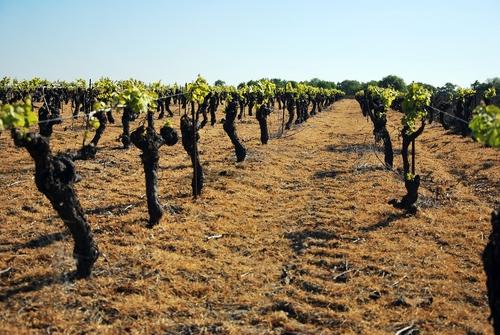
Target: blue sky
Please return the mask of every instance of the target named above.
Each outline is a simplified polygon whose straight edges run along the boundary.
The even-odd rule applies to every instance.
[[[388,74],[397,74],[409,82],[416,80],[439,86],[449,81],[466,87],[474,81],[500,76],[500,0],[453,1],[447,0],[392,1],[264,0],[245,1],[229,0],[178,0],[174,1],[146,0],[141,1],[123,0],[0,0],[0,44],[0,75],[24,79],[38,76],[52,80],[65,79],[111,77],[115,79],[138,78],[146,81],[161,80],[165,83],[192,81],[199,72],[211,82],[221,78],[231,84],[264,77],[304,80],[316,77],[334,81],[353,79],[364,81],[379,79]]]

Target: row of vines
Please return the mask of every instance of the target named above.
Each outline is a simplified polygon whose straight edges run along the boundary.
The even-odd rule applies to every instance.
[[[122,133],[120,138],[124,149],[128,149],[131,144],[138,148],[145,175],[145,185],[149,218],[147,227],[151,228],[159,223],[163,215],[163,209],[158,199],[158,168],[160,156],[159,150],[163,145],[172,146],[178,143],[179,135],[168,117],[157,131],[155,121],[173,115],[171,107],[177,105],[184,110],[180,120],[181,143],[191,161],[193,172],[191,185],[193,197],[201,196],[204,185],[203,165],[200,159],[197,144],[200,138],[199,130],[208,124],[208,114],[213,127],[217,122],[217,111],[220,105],[224,106],[224,115],[220,121],[234,147],[237,163],[246,159],[246,149],[237,134],[236,119],[255,115],[260,127],[260,142],[266,145],[269,140],[268,117],[277,104],[279,110],[288,111],[288,120],[285,126],[284,117],[282,128],[290,129],[293,122],[299,124],[326,108],[344,95],[342,91],[331,89],[323,89],[300,83],[279,88],[269,80],[261,80],[251,85],[243,85],[238,88],[231,86],[211,86],[200,75],[196,80],[181,87],[174,85],[163,85],[159,82],[148,84],[135,80],[114,81],[106,77],[88,85],[83,79],[71,83],[59,82],[48,82],[37,78],[27,81],[15,82],[5,77],[0,83],[0,133],[10,132],[14,145],[27,150],[35,163],[35,182],[38,189],[51,203],[54,209],[69,229],[74,239],[74,256],[77,262],[76,278],[88,277],[100,253],[74,187],[78,179],[75,166],[76,161],[94,159],[99,147],[99,143],[108,123],[116,123],[115,115],[121,114]],[[50,144],[53,127],[67,121],[73,122],[81,116],[86,124],[82,146],[72,151],[53,153]],[[72,117],[65,119],[62,114],[62,105],[70,103],[72,107]],[[134,121],[138,121],[135,129],[130,131]],[[89,134],[95,131],[91,140],[87,142]]]
[[[175,146],[180,140],[192,166],[191,188],[194,199],[202,194],[204,186],[203,166],[198,150],[201,129],[208,125],[215,126],[220,123],[234,147],[236,163],[246,160],[247,150],[237,133],[237,120],[255,116],[260,128],[260,141],[264,146],[270,139],[268,116],[273,112],[282,114],[281,134],[323,111],[345,95],[341,90],[320,88],[301,83],[288,83],[280,88],[268,80],[260,80],[250,85],[230,86],[212,86],[200,76],[186,85],[164,85],[159,82],[147,84],[137,80],[114,81],[108,78],[103,78],[93,83],[80,80],[73,82],[50,82],[36,78],[28,81],[15,81],[5,77],[0,82],[0,135],[9,134],[15,146],[26,149],[35,163],[35,182],[38,190],[46,197],[70,231],[74,241],[74,255],[77,265],[75,276],[79,278],[90,277],[93,266],[99,256],[99,250],[73,185],[78,181],[75,161],[94,159],[99,149],[99,142],[108,124],[121,120],[122,132],[120,139],[125,150],[132,145],[139,149],[145,176],[145,186],[149,218],[147,227],[151,228],[159,224],[164,212],[158,194],[158,171],[161,146]],[[487,146],[500,148],[500,108],[496,105],[497,95],[493,87],[480,92],[470,89],[459,88],[453,91],[429,91],[423,84],[411,83],[404,93],[388,88],[369,86],[355,95],[364,116],[372,122],[375,142],[383,142],[386,169],[393,171],[394,154],[392,141],[387,126],[387,113],[392,109],[402,114],[400,133],[402,144],[401,150],[403,169],[401,176],[407,193],[400,199],[391,199],[389,203],[411,215],[417,212],[416,205],[421,178],[416,169],[415,141],[423,132],[427,123],[438,122],[447,129],[452,128],[463,136],[470,136]],[[489,298],[495,324],[500,324],[500,291],[498,287],[500,271],[500,259],[498,246],[500,242],[498,212],[492,215],[493,231],[483,257],[488,280]],[[51,137],[55,126],[82,118],[85,124],[84,140],[81,146],[72,151],[53,153],[51,146]],[[180,135],[170,119],[174,114],[174,105],[183,111],[179,124]],[[71,117],[65,118],[62,114],[62,106],[71,103]],[[217,111],[223,109],[223,115],[218,117]],[[162,122],[160,127],[155,127],[155,122]]]

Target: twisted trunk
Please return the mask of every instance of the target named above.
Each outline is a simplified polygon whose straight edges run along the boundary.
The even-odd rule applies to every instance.
[[[158,198],[158,190],[157,186],[158,182],[158,178],[157,174],[159,158],[159,148],[162,143],[161,137],[151,128],[144,129],[144,126],[141,126],[131,133],[131,142],[143,152],[140,155],[145,175],[146,189],[147,202],[149,217],[148,227],[152,227],[158,224],[163,214],[163,210]]]
[[[166,97],[165,102],[165,109],[167,112],[169,116],[169,117],[173,117],[174,115],[171,109],[170,110],[170,106],[172,98],[170,97]]]
[[[253,116],[253,108],[255,104],[255,99],[251,97],[249,100],[248,105],[248,114],[249,116]]]
[[[75,243],[73,254],[77,261],[77,268],[76,275],[81,278],[90,276],[92,267],[99,255],[98,249],[94,241],[90,226],[87,221],[73,185],[76,178],[75,168],[73,162],[65,155],[61,155],[53,156],[51,152],[48,139],[37,134],[31,133],[24,135],[16,130],[12,130],[12,136],[17,147],[25,147],[35,162],[35,182],[38,190],[46,196],[64,223],[70,231]]]
[[[299,124],[302,123],[302,112],[300,104],[300,103],[298,100],[295,102],[297,114],[297,117],[295,121],[295,124]]]
[[[386,114],[384,106],[376,101],[371,101],[370,97],[359,98],[363,113],[364,114],[368,115],[374,127],[373,133],[375,138],[375,142],[377,143],[381,140],[383,141],[384,149],[384,161],[388,169],[392,169],[393,165],[393,150],[390,136],[388,131],[386,127],[387,123]]]
[[[288,120],[285,126],[285,129],[289,130],[292,124],[293,120],[295,116],[295,104],[293,101],[289,101],[287,105],[288,114],[289,114]]]
[[[377,119],[373,121],[374,126],[374,130],[373,132],[375,137],[375,141],[378,142],[381,140],[383,141],[384,149],[384,161],[387,168],[392,169],[393,165],[393,150],[390,135],[386,127],[386,122],[387,122],[385,118],[381,119]]]
[[[114,124],[115,122],[114,116],[113,115],[112,110],[110,110],[106,112],[107,120],[110,122],[108,123]]]
[[[98,120],[99,121],[99,125],[93,138],[90,142],[92,144],[96,147],[104,132],[106,128],[108,119],[107,118],[104,112],[100,111],[95,114],[95,116]]]
[[[216,96],[214,96],[210,98],[209,103],[210,123],[212,127],[213,126],[216,124],[216,116],[217,104],[217,100],[218,100]]]
[[[244,115],[244,109],[245,103],[243,99],[242,98],[239,102],[239,106],[240,110],[238,117],[239,120],[241,120]]]
[[[160,98],[161,99],[157,99],[157,113],[159,113],[158,118],[159,119],[163,119],[164,117],[165,109],[164,100]]]
[[[192,193],[194,197],[200,196],[203,187],[203,179],[204,179],[202,167],[199,161],[199,157],[197,148],[194,142],[199,140],[199,135],[197,130],[193,122],[186,114],[181,117],[180,129],[181,127],[182,141],[183,147],[190,157],[194,172],[191,185],[192,185]]]
[[[123,132],[121,136],[121,141],[125,149],[128,149],[130,146],[130,122],[134,120],[135,118],[134,112],[128,107],[125,107],[122,114],[122,122]]]
[[[177,133],[171,128],[165,125],[161,130],[161,136],[156,133],[153,123],[153,116],[150,111],[148,114],[148,127],[141,126],[131,133],[131,141],[136,147],[142,151],[140,155],[145,175],[147,203],[149,216],[148,227],[150,228],[158,224],[163,216],[163,210],[158,197],[158,181],[159,153],[159,149],[163,144],[174,145],[177,141]]]
[[[262,104],[259,108],[256,113],[256,117],[259,123],[261,136],[260,135],[261,143],[263,144],[267,144],[269,139],[268,127],[267,124],[267,117],[270,113],[271,112],[270,108],[266,105]]]
[[[423,132],[425,125],[425,121],[422,119],[422,126],[416,131],[412,133],[409,133],[409,129],[405,126],[402,131],[402,151],[403,167],[405,187],[407,191],[407,194],[403,196],[401,200],[392,199],[389,203],[393,205],[395,208],[404,209],[409,213],[415,214],[417,210],[415,204],[418,199],[418,191],[420,184],[420,176],[416,175],[410,174],[410,164],[408,154],[409,145]]]
[[[50,110],[51,109],[48,105],[44,103],[42,107],[38,110],[39,122],[39,131],[40,135],[48,138],[52,135],[53,131],[53,126],[62,122],[59,114],[55,109],[53,114]]]
[[[312,107],[312,111],[311,109],[310,115],[312,116],[316,115],[317,111],[316,113],[317,107],[317,103],[315,99],[313,99],[312,102],[313,106]]]
[[[201,106],[200,106],[199,110],[201,113],[203,117],[203,119],[200,125],[200,128],[202,128],[208,123],[207,110],[208,104],[206,100],[205,100]],[[200,116],[197,116],[197,120],[199,117]]]
[[[302,100],[301,104],[302,108],[303,121],[307,121],[310,115],[309,116],[308,109],[308,105],[307,101],[303,100]]]
[[[224,131],[226,132],[235,148],[235,153],[237,158],[237,162],[241,162],[245,160],[246,156],[246,148],[243,146],[238,137],[235,126],[235,121],[237,113],[238,103],[234,100],[226,107],[226,117],[223,126]]]

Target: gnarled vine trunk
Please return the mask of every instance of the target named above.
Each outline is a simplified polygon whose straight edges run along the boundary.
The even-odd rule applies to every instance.
[[[209,98],[209,104],[210,122],[211,126],[214,126],[216,123],[217,122],[216,117],[216,113],[218,102],[218,98],[215,94]]]
[[[110,110],[106,112],[107,120],[108,120],[110,124],[114,124],[115,122],[114,116],[113,115],[112,110]]]
[[[238,102],[234,99],[226,108],[226,117],[223,126],[224,131],[226,132],[235,148],[235,153],[237,158],[237,162],[241,162],[245,160],[246,156],[246,148],[242,144],[238,137],[235,126],[235,121],[237,114]]]
[[[135,121],[136,116],[132,109],[128,107],[125,107],[122,114],[122,122],[123,132],[121,136],[121,141],[125,149],[129,149],[131,141],[130,140],[130,121],[131,123],[134,119]]]
[[[192,193],[194,197],[201,195],[203,184],[204,177],[202,167],[200,163],[197,148],[194,142],[199,140],[199,136],[197,128],[193,122],[187,115],[182,115],[180,125],[181,130],[183,147],[190,157],[194,171],[192,181]]]
[[[420,184],[420,176],[416,175],[410,174],[410,166],[408,152],[409,145],[423,132],[425,125],[425,120],[422,120],[422,124],[420,128],[414,132],[410,132],[408,127],[403,127],[402,132],[402,151],[403,167],[405,187],[408,193],[399,201],[393,199],[388,202],[396,208],[405,209],[408,213],[415,214],[417,209],[415,204],[418,199],[418,191]]]
[[[288,101],[287,105],[288,115],[289,113],[287,124],[286,122],[285,129],[289,130],[293,122],[293,120],[295,116],[295,103],[292,101]]]
[[[259,123],[261,136],[260,134],[261,143],[263,144],[267,144],[269,139],[269,135],[267,123],[267,117],[270,113],[271,111],[269,107],[265,104],[262,104],[259,108],[256,113],[256,117]]]
[[[382,104],[376,101],[372,101],[370,97],[365,96],[359,99],[363,114],[368,115],[372,123],[374,128],[373,132],[375,139],[376,144],[381,140],[383,141],[384,149],[384,163],[388,169],[392,169],[393,165],[393,151],[391,139],[386,127],[387,123],[386,113]]]
[[[108,119],[103,111],[98,111],[100,112],[96,112],[94,116],[98,119],[99,123],[99,125],[93,138],[90,142],[92,144],[96,147],[104,132],[106,128]]]
[[[38,110],[39,126],[39,131],[40,135],[48,138],[52,135],[53,131],[53,127],[54,125],[62,123],[60,119],[60,115],[56,110],[52,110],[45,102],[42,107]]]
[[[243,118],[244,114],[244,108],[245,104],[244,99],[241,99],[239,102],[239,107],[240,111],[238,115],[238,119],[241,120]]]
[[[381,140],[383,141],[384,149],[384,161],[387,168],[393,168],[393,151],[392,144],[389,132],[387,131],[386,124],[386,119],[373,121],[374,129],[373,133],[375,137],[375,141],[378,142]]]
[[[38,190],[45,195],[70,231],[75,243],[73,254],[77,261],[77,268],[76,275],[81,278],[90,276],[92,267],[99,255],[98,249],[94,241],[90,226],[87,221],[73,185],[76,177],[75,168],[73,162],[65,155],[61,155],[53,156],[51,152],[49,142],[47,138],[33,133],[29,133],[25,135],[16,130],[12,130],[12,137],[16,146],[26,148],[29,153],[35,162],[35,182]]]
[[[171,146],[177,143],[177,134],[172,128],[164,126],[161,131],[161,136],[157,134],[154,128],[152,113],[148,113],[148,127],[141,126],[131,133],[131,141],[136,147],[142,151],[141,155],[141,160],[143,164],[143,168],[145,173],[146,191],[149,218],[148,227],[151,228],[159,223],[163,215],[163,210],[158,197],[158,174],[157,172],[159,164],[159,148],[164,144]]]

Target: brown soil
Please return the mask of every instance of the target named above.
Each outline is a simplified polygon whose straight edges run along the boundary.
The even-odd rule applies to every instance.
[[[257,120],[237,122],[238,131],[248,150],[248,160],[236,165],[233,148],[220,124],[201,130],[201,159],[206,175],[204,195],[194,202],[191,197],[191,168],[189,158],[180,144],[161,148],[159,191],[166,213],[159,227],[146,229],[147,215],[144,180],[138,149],[122,150],[116,140],[121,130],[118,125],[107,128],[96,160],[76,163],[83,180],[76,186],[102,253],[91,280],[67,281],[67,273],[74,268],[71,239],[47,200],[37,191],[33,181],[33,163],[26,152],[15,148],[5,133],[0,139],[0,184],[3,190],[0,200],[0,271],[11,268],[0,277],[0,333],[79,333],[256,334],[390,334],[411,325],[422,334],[491,334],[484,278],[480,256],[490,230],[489,214],[500,198],[500,155],[494,150],[447,132],[437,125],[429,126],[417,142],[417,169],[423,179],[418,214],[410,218],[386,203],[389,199],[403,196],[404,186],[398,174],[382,169],[383,152],[373,145],[372,125],[363,119],[357,102],[346,99],[265,146],[260,145]],[[56,127],[53,143],[57,150],[78,148],[82,140],[81,124],[72,131]],[[400,115],[392,112],[389,122],[395,148],[400,148],[397,136]],[[269,117],[274,133],[280,126],[280,116],[276,112]],[[395,167],[400,168],[401,158],[396,150]]]

